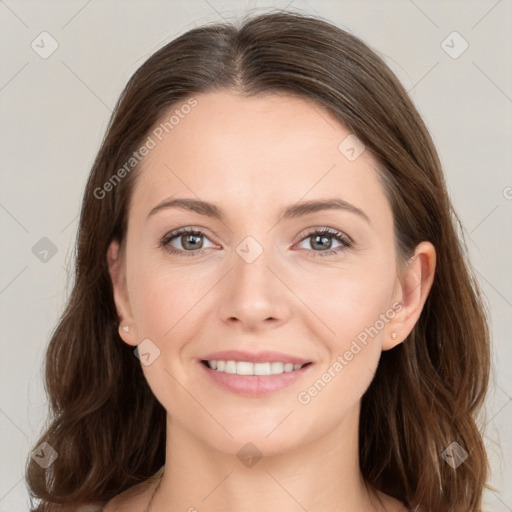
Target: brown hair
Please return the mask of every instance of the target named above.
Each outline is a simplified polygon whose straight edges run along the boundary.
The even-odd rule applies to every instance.
[[[132,349],[120,340],[106,256],[111,240],[124,241],[130,195],[138,166],[104,193],[98,194],[147,138],[149,132],[172,108],[199,93],[225,89],[250,96],[273,91],[296,95],[323,105],[364,143],[380,164],[383,184],[392,208],[398,254],[404,261],[421,241],[431,241],[437,252],[435,278],[420,318],[405,342],[383,353],[374,379],[362,399],[360,425],[360,465],[363,476],[370,485],[424,512],[479,511],[488,472],[488,461],[476,418],[485,398],[490,370],[489,335],[485,309],[466,251],[460,223],[447,194],[441,165],[429,133],[402,85],[381,58],[358,38],[318,17],[286,11],[247,17],[239,28],[230,23],[212,24],[190,30],[154,53],[131,77],[117,104],[88,180],[83,200],[78,236],[74,286],[66,308],[48,346],[45,363],[45,384],[50,406],[49,424],[36,445],[46,440],[58,453],[58,458],[45,470],[29,458],[26,477],[33,496],[41,500],[35,510],[41,512],[59,509],[51,504],[74,506],[94,501],[104,501],[153,475],[165,461],[165,410],[152,394]],[[469,453],[467,459],[455,469],[443,460],[442,452],[455,441]]]

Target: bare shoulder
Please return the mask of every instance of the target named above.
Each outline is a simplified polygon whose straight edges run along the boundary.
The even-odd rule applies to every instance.
[[[141,512],[147,505],[154,489],[157,484],[154,480],[149,482],[143,482],[127,489],[107,502],[101,512]]]
[[[410,512],[403,502],[391,496],[380,491],[377,491],[377,493],[384,506],[386,512]]]
[[[145,509],[158,483],[163,475],[164,467],[162,465],[157,472],[146,480],[129,488],[117,495],[106,503],[101,511],[102,512],[141,512]]]

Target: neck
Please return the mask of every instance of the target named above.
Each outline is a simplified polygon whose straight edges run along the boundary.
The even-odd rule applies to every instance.
[[[277,455],[265,455],[255,463],[243,464],[236,454],[218,450],[196,437],[178,423],[167,418],[167,431],[166,463],[160,487],[153,500],[152,511],[171,510],[222,512],[260,512],[264,510],[279,510],[283,512],[295,512],[301,509],[313,512],[326,510],[340,512],[367,512],[380,510],[377,498],[368,492],[359,468],[358,444],[358,428],[359,408],[345,417],[341,425],[327,435],[311,443]]]

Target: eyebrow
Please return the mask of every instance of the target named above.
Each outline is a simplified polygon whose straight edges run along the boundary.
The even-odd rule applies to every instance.
[[[287,219],[296,218],[325,210],[341,210],[350,212],[359,216],[371,224],[369,217],[364,211],[353,205],[339,198],[330,198],[328,199],[312,200],[295,204],[288,207],[282,212],[282,218]],[[189,198],[165,199],[153,208],[148,214],[148,218],[160,211],[164,209],[175,208],[191,211],[196,213],[223,221],[224,215],[219,207],[215,204],[206,201]]]

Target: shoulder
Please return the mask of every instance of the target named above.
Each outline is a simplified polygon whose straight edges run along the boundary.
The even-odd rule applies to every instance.
[[[157,472],[145,481],[131,487],[122,492],[107,502],[99,512],[141,512],[145,509],[153,492],[158,484],[163,473],[165,466],[162,466]]]
[[[158,482],[152,479],[150,480],[136,485],[122,492],[107,502],[99,512],[139,512],[145,509],[148,503],[154,489]]]
[[[51,506],[49,509],[50,512],[56,511],[54,512],[103,512],[103,508],[106,502],[92,502],[77,507],[75,506],[70,507],[68,506],[63,506],[59,505],[56,509],[55,506]]]
[[[385,512],[410,512],[410,509],[401,501],[395,498],[380,491],[377,491],[378,496],[383,504]]]

